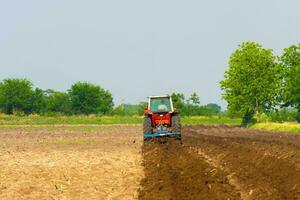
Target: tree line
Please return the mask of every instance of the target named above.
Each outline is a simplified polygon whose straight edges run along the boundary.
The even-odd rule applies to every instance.
[[[218,104],[210,103],[206,105],[201,105],[200,102],[200,98],[198,94],[194,92],[187,99],[183,93],[173,93],[171,94],[174,108],[179,112],[181,116],[210,116],[217,115],[221,114],[221,108]],[[147,102],[141,102],[137,105],[127,104],[122,104],[114,108],[114,109],[111,114],[127,116],[138,115],[143,115],[144,111],[144,110],[147,106]]]
[[[61,92],[50,89],[46,90],[43,90],[39,88],[34,88],[32,82],[26,79],[20,79],[13,78],[9,79],[6,79],[0,82],[0,111],[7,114],[30,114],[34,113],[39,114],[44,114],[59,113],[64,115],[79,114],[108,114],[113,108],[113,98],[110,92],[96,85],[86,82],[78,82],[72,85],[67,92]]]
[[[27,115],[30,114],[51,115],[55,114],[66,115],[87,115],[91,114],[104,115],[117,115],[124,116],[143,115],[144,110],[147,106],[147,102],[142,102],[136,105],[130,104],[122,104],[114,107],[113,98],[112,94],[109,91],[91,83],[85,82],[79,82],[75,83],[65,92],[56,91],[51,89],[43,90],[37,87],[35,88],[31,81],[26,79],[10,78],[0,82],[0,112],[7,114]],[[216,104],[200,105],[200,98],[195,92],[187,100],[182,93],[173,93],[174,105],[181,114],[186,116],[201,115],[206,115],[206,116],[219,114],[221,111],[221,107]]]
[[[260,44],[253,42],[244,42],[238,46],[237,50],[233,52],[229,60],[229,65],[224,77],[220,84],[223,91],[223,97],[228,103],[228,112],[234,114],[238,114],[243,116],[243,125],[257,121],[264,115],[273,114],[280,111],[282,108],[296,110],[295,119],[300,123],[300,44],[294,45],[284,49],[282,55],[278,56],[274,55],[273,50],[265,48]]]

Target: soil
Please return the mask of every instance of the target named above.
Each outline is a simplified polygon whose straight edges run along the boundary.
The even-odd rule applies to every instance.
[[[125,199],[137,199],[139,184],[143,174],[141,151],[141,147],[142,143],[139,128],[126,126],[119,126],[117,127],[106,127],[104,131],[101,126],[98,131],[70,131],[61,127],[58,128],[54,127],[50,132],[47,126],[39,129],[35,128],[14,128],[11,130],[0,130],[0,200],[13,199],[55,199],[59,200],[70,199]],[[80,127],[80,129],[89,130],[89,127]]]
[[[139,199],[220,199],[271,200],[280,199],[295,200],[300,199],[300,136],[286,133],[275,133],[246,129],[235,127],[235,128],[223,126],[217,127],[195,126],[191,126],[183,128],[183,140],[181,145],[178,141],[171,140],[163,141],[157,140],[143,144],[143,163],[145,176],[141,183],[141,188],[139,191]]]
[[[19,126],[18,127],[6,128],[0,127],[0,199],[126,199],[154,200],[158,199],[175,200],[195,199],[216,200],[240,200],[300,200],[300,135],[223,126],[214,127],[210,126],[184,126],[182,134],[182,142],[169,138],[165,138],[146,142],[142,142],[142,126],[110,126],[46,127],[37,127],[31,128]]]

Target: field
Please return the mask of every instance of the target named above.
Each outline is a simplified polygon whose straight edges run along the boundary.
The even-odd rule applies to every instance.
[[[272,123],[268,122],[270,123],[259,123],[252,126],[251,128],[259,129],[263,130],[278,131],[284,131],[294,133],[300,133],[300,124],[298,123],[284,122],[286,123]]]
[[[79,116],[81,115],[67,116],[43,116],[37,115],[21,116],[0,114],[0,125],[56,125],[63,124],[76,125],[81,124],[90,125],[94,124],[95,125],[129,124],[142,124],[143,120],[143,116],[101,116],[91,115],[87,116],[85,115]],[[241,123],[241,119],[238,118],[234,119],[228,117],[222,116],[223,117],[215,116],[210,117],[202,116],[193,116],[189,117],[182,117],[182,123],[186,125],[204,124],[207,125],[217,125],[221,124],[232,125],[238,125]]]
[[[225,126],[184,126],[182,145],[179,141],[169,140],[159,140],[143,143],[141,135],[142,130],[140,125],[40,125],[30,126],[18,125],[10,126],[0,126],[0,199],[227,199],[265,200],[270,199],[300,199],[300,135],[279,132],[262,131]]]

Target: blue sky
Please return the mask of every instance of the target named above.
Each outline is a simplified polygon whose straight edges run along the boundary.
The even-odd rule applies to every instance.
[[[226,103],[221,100],[221,91],[219,87],[219,82],[223,77],[230,54],[236,49],[238,44],[244,41],[255,41],[261,43],[264,47],[274,49],[275,54],[279,54],[285,48],[300,41],[300,1],[294,0],[255,0],[249,1],[241,0],[211,1],[193,0],[178,1],[174,0],[111,0],[107,1],[99,0],[25,0],[0,0],[0,79],[11,77],[29,78],[35,85],[44,89],[51,88],[63,91],[67,90],[71,84],[77,81],[89,81],[111,91],[115,99],[115,103],[136,103],[143,100],[149,95],[176,92],[181,92],[188,95],[195,91],[199,94],[202,103],[215,102],[225,107]]]

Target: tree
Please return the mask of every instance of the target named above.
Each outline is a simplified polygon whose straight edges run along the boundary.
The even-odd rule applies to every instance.
[[[46,107],[47,103],[46,101],[46,97],[43,90],[39,88],[36,88],[33,93],[31,102],[32,104],[32,112],[40,114],[42,114],[46,112]]]
[[[64,114],[71,114],[71,103],[69,94],[64,92],[59,92],[51,90],[48,90],[47,93],[47,112],[59,113]]]
[[[200,103],[200,99],[196,92],[193,92],[190,97],[189,100],[189,102],[190,100],[192,104],[199,105]]]
[[[4,112],[4,104],[3,106],[4,100],[4,87],[3,89],[4,86],[2,82],[0,82],[0,112]]]
[[[263,48],[261,45],[253,42],[247,42],[241,44],[235,52],[231,56],[229,62],[229,67],[225,74],[225,79],[220,82],[221,87],[224,92],[223,97],[228,103],[228,111],[235,113],[242,113],[247,120],[248,121],[252,119],[254,113],[260,113],[271,109],[278,104],[278,96],[281,85],[282,72],[281,67],[277,62],[276,57],[273,55],[272,50]]]
[[[138,104],[138,115],[141,115],[139,116],[144,115],[145,108],[147,108],[148,104],[148,102],[143,102],[145,101],[141,102]]]
[[[103,89],[99,86],[94,85],[90,83],[84,82],[78,82],[74,84],[73,84],[69,90],[69,93],[71,101],[72,109],[75,114],[93,114],[91,113],[98,114],[106,114],[112,110],[113,104],[113,100],[112,96],[110,92]]]
[[[180,113],[181,110],[184,106],[184,101],[185,99],[184,94],[180,93],[172,93],[171,98],[172,96],[173,106],[173,107],[177,109]]]
[[[0,105],[2,109],[2,111],[6,113],[7,114],[12,114],[15,112],[23,112],[27,114],[31,113],[32,111],[32,97],[34,93],[33,89],[32,88],[32,84],[29,80],[25,79],[17,79],[11,78],[13,79],[6,79],[1,83],[0,96]]]
[[[112,113],[113,115],[126,116],[124,115],[128,116],[131,116],[138,115],[139,105],[126,104],[122,104],[118,106],[113,109]]]
[[[288,48],[284,49],[284,53],[281,57],[281,61],[283,66],[285,70],[284,89],[283,95],[283,99],[285,106],[290,106],[294,107],[298,110],[297,121],[300,122],[300,44],[296,45],[293,45]]]
[[[219,104],[212,103],[210,103],[206,105],[203,107],[207,108],[209,116],[210,115],[216,115],[221,113],[221,106],[217,105]]]

